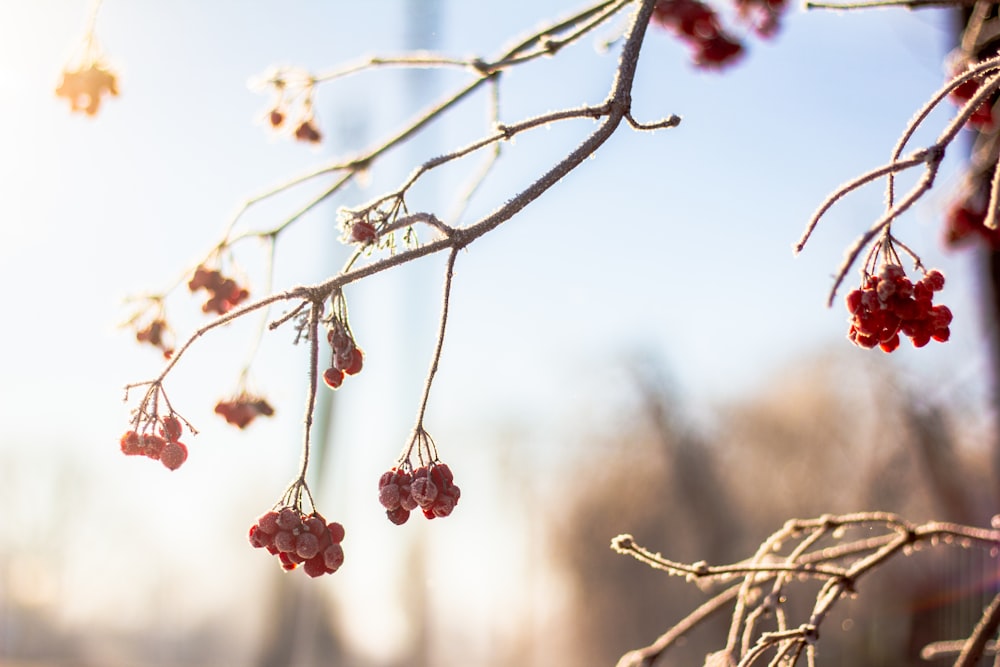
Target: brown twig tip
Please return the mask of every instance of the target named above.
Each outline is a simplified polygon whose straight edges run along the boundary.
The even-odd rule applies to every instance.
[[[615,537],[611,540],[611,548],[619,553],[625,553],[634,549],[635,545],[633,536],[629,534],[622,534]]]
[[[647,131],[670,128],[678,126],[682,120],[680,116],[673,114],[661,120],[650,123],[642,123],[634,119],[631,113],[626,113],[625,118],[632,128],[641,131]]]

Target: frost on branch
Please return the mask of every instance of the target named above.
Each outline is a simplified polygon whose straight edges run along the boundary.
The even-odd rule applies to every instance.
[[[639,545],[631,535],[620,535],[611,542],[615,552],[631,556],[650,567],[684,577],[712,593],[712,597],[650,645],[622,655],[617,667],[635,667],[653,664],[677,644],[679,639],[717,613],[730,610],[730,630],[725,645],[711,652],[705,665],[805,664],[814,665],[830,612],[840,603],[864,595],[858,581],[878,576],[887,563],[927,546],[950,546],[984,549],[994,556],[1000,546],[1000,531],[937,521],[918,525],[890,513],[874,512],[836,516],[826,515],[807,520],[792,519],[766,539],[752,556],[730,565],[711,566],[703,562],[688,564],[672,561]],[[968,661],[955,664],[973,665],[984,652],[985,635],[996,634],[982,623],[958,647],[969,650]],[[991,607],[983,612],[983,621],[998,612]]]
[[[358,374],[376,350],[362,349],[348,319],[345,288],[358,281],[435,253],[447,254],[440,323],[413,430],[392,468],[380,480],[378,500],[394,523],[402,523],[417,508],[429,519],[450,516],[462,494],[424,425],[431,388],[441,359],[455,262],[459,252],[515,216],[597,151],[623,125],[643,132],[677,126],[680,119],[672,115],[643,124],[631,116],[632,86],[642,45],[656,1],[603,0],[542,27],[492,57],[459,58],[423,53],[393,57],[374,57],[316,74],[289,67],[268,71],[261,85],[271,96],[265,115],[267,126],[311,144],[322,139],[313,108],[318,88],[383,67],[447,67],[465,72],[466,80],[431,108],[416,112],[403,127],[357,155],[331,161],[246,201],[227,225],[221,238],[175,286],[146,298],[144,316],[131,319],[139,340],[159,347],[170,359],[154,379],[129,386],[146,388],[132,428],[138,438],[123,438],[123,447],[133,454],[160,421],[157,402],[165,398],[162,384],[197,340],[251,314],[261,318],[260,336],[292,322],[295,342],[306,346],[307,395],[299,472],[275,507],[251,527],[250,542],[275,554],[286,570],[301,564],[312,577],[337,570],[343,557],[339,524],[325,524],[315,510],[306,482],[311,456],[311,429],[319,384],[344,392],[348,377]],[[479,89],[488,90],[488,122],[479,137],[464,145],[434,152],[435,156],[418,165],[400,185],[359,205],[338,201],[343,242],[349,255],[339,271],[318,283],[276,290],[270,285],[251,292],[230,268],[235,247],[250,239],[264,242],[268,275],[273,275],[277,239],[319,205],[348,195],[347,187],[427,125],[449,115]],[[624,14],[631,16],[620,41],[619,63],[604,100],[508,122],[500,123],[499,93],[511,71],[559,54]],[[592,128],[582,143],[571,147],[554,164],[540,165],[537,178],[521,191],[505,195],[501,204],[479,219],[463,222],[463,211],[491,174],[491,166],[519,135],[545,137],[535,129],[581,121]],[[444,165],[464,161],[483,155],[482,168],[469,169],[469,182],[456,195],[452,214],[448,218],[413,205],[413,187]],[[203,299],[200,310],[214,318],[177,345],[165,336],[169,329],[162,305],[179,284]],[[215,412],[240,429],[275,411],[269,401],[245,386],[259,338],[232,394],[215,406]],[[318,179],[327,179],[327,187],[268,228],[253,229],[244,221],[245,212],[260,202]],[[698,49],[706,66],[729,58],[716,40],[708,39]],[[286,304],[285,312],[274,319],[269,310],[275,304]],[[160,443],[151,439],[151,453]]]

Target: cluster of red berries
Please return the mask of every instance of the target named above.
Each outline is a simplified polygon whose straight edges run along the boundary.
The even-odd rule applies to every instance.
[[[851,314],[848,338],[857,345],[869,349],[879,346],[886,353],[896,350],[900,343],[900,333],[909,337],[915,347],[923,347],[933,340],[944,342],[949,339],[952,314],[947,305],[933,305],[934,293],[944,288],[944,275],[936,270],[929,271],[916,283],[911,282],[900,265],[888,263],[883,265],[878,275],[866,275],[861,288],[851,291],[846,298],[847,309]]]
[[[221,316],[249,297],[249,291],[242,287],[233,279],[225,276],[219,271],[209,269],[200,265],[195,271],[194,275],[188,283],[188,288],[192,293],[202,289],[206,290],[210,295],[209,299],[201,306],[204,313],[215,312]]]
[[[459,487],[453,483],[453,475],[448,466],[442,463],[433,463],[429,466],[423,466],[411,471],[394,468],[382,474],[378,484],[379,501],[386,509],[387,516],[392,523],[400,525],[407,521],[411,512],[419,507],[427,519],[449,516],[457,504],[461,494]]]
[[[735,62],[742,54],[744,50],[742,43],[725,31],[715,10],[699,0],[658,0],[650,21],[671,31],[680,39],[693,49],[693,61],[697,66],[705,68],[718,68]]]
[[[946,218],[944,242],[950,247],[956,247],[973,239],[978,239],[992,249],[1000,249],[1000,229],[991,229],[986,226],[986,211],[984,206],[974,204],[970,201],[955,203],[948,212]]]
[[[139,329],[136,333],[136,340],[141,343],[147,343],[161,350],[164,357],[168,359],[172,356],[174,349],[172,343],[167,341],[172,338],[169,326],[165,320],[161,318],[156,318],[149,323],[145,328]]]
[[[332,349],[331,366],[324,371],[323,378],[326,385],[333,389],[338,388],[342,383],[346,375],[354,375],[362,371],[364,356],[363,352],[356,344],[348,328],[339,320],[334,319],[332,327],[328,331],[327,338]]]
[[[249,425],[257,416],[271,417],[274,413],[273,407],[263,398],[242,392],[236,396],[228,400],[218,402],[214,409],[215,413],[225,418],[227,422],[242,429]]]
[[[70,101],[72,111],[81,111],[92,117],[98,112],[102,95],[107,93],[113,96],[118,96],[117,80],[115,75],[98,62],[93,62],[76,70],[65,70],[62,74],[62,79],[55,91],[57,96],[65,98]]]
[[[307,575],[315,577],[336,572],[344,562],[344,552],[341,545],[345,535],[344,527],[338,522],[329,523],[317,512],[307,515],[292,507],[284,507],[279,510],[273,510],[263,514],[250,529],[248,537],[251,545],[256,548],[263,548],[273,555],[278,556],[282,568],[289,572],[302,564]]]
[[[161,420],[160,436],[154,433],[146,433],[140,434],[133,430],[127,431],[120,440],[120,446],[123,453],[127,455],[143,455],[154,460],[158,460],[166,467],[171,470],[176,470],[184,463],[188,455],[187,447],[179,441],[182,433],[182,426],[180,421],[172,415]]]

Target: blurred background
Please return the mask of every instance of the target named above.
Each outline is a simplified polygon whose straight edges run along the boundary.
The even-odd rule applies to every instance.
[[[95,31],[122,90],[91,119],[54,96],[62,69],[78,52],[92,5],[81,0],[0,1],[0,288],[6,312],[0,338],[0,666],[606,665],[656,637],[705,598],[697,588],[611,552],[608,542],[621,532],[675,560],[738,561],[790,518],[871,508],[986,525],[997,508],[991,326],[980,278],[984,250],[942,247],[943,212],[960,181],[961,145],[950,152],[934,189],[896,229],[903,241],[949,278],[940,299],[956,313],[950,342],[886,354],[852,347],[840,298],[828,309],[825,301],[846,247],[878,216],[884,195],[877,184],[853,194],[831,211],[799,258],[790,251],[812,212],[837,185],[884,162],[909,119],[945,79],[943,59],[954,43],[955,19],[948,11],[805,12],[793,7],[774,41],[750,40],[746,59],[721,73],[697,70],[674,37],[653,29],[646,40],[635,86],[633,114],[644,122],[678,113],[681,126],[649,134],[622,128],[597,154],[525,211],[459,255],[444,353],[425,422],[464,493],[452,517],[392,526],[377,501],[376,487],[410,434],[437,329],[445,257],[427,258],[346,288],[353,330],[366,354],[365,370],[321,401],[311,488],[321,513],[346,525],[346,563],[337,574],[312,580],[248,545],[245,532],[297,475],[309,356],[288,326],[264,336],[249,382],[276,410],[239,433],[211,411],[234,392],[262,321],[252,316],[210,333],[187,353],[165,384],[174,407],[197,427],[187,463],[175,472],[118,451],[136,398],[123,404],[123,385],[156,377],[164,360],[118,325],[132,315],[129,296],[166,290],[203,259],[246,199],[330,160],[376,145],[420,109],[468,79],[461,71],[376,70],[324,84],[316,97],[317,123],[326,140],[315,148],[272,132],[264,122],[271,99],[248,85],[274,64],[323,71],[359,57],[425,49],[463,57],[496,55],[515,38],[578,7],[563,0],[468,3],[455,0],[138,2],[105,1]],[[821,650],[827,664],[914,664],[922,642],[967,636],[993,588],[993,564],[975,551],[940,551],[907,559],[870,582]],[[274,286],[319,282],[339,269],[350,250],[337,241],[336,208],[365,202],[400,183],[415,166],[487,132],[489,100],[484,91],[377,164],[367,180],[312,211],[277,240]],[[435,173],[408,197],[409,206],[460,224],[479,219],[534,180],[592,130],[591,121],[575,121],[518,136],[459,221],[451,218],[456,194],[481,156]],[[614,74],[619,20],[560,53],[504,75],[500,114],[505,122],[605,98]],[[242,228],[266,230],[328,185],[320,178],[250,209]],[[205,322],[199,299],[182,289],[170,294],[167,313],[181,340]],[[722,641],[724,625],[711,627],[668,655],[669,664],[697,664]],[[235,255],[255,296],[266,282],[266,250],[250,240]],[[914,141],[914,149],[933,140],[953,110],[941,108]]]

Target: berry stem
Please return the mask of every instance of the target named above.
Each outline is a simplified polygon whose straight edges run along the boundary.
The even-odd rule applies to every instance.
[[[299,475],[296,483],[304,486],[310,457],[310,439],[314,413],[318,382],[319,344],[319,329],[323,308],[322,301],[313,301],[311,305],[308,324],[308,328],[310,348],[309,382],[304,423],[303,445]]]
[[[447,261],[440,320],[436,344],[428,374],[424,384],[423,393],[414,430],[419,432],[423,430],[423,420],[432,384],[439,365],[447,323],[450,303],[450,297],[453,275],[454,265],[459,248],[455,247],[451,250]]]

